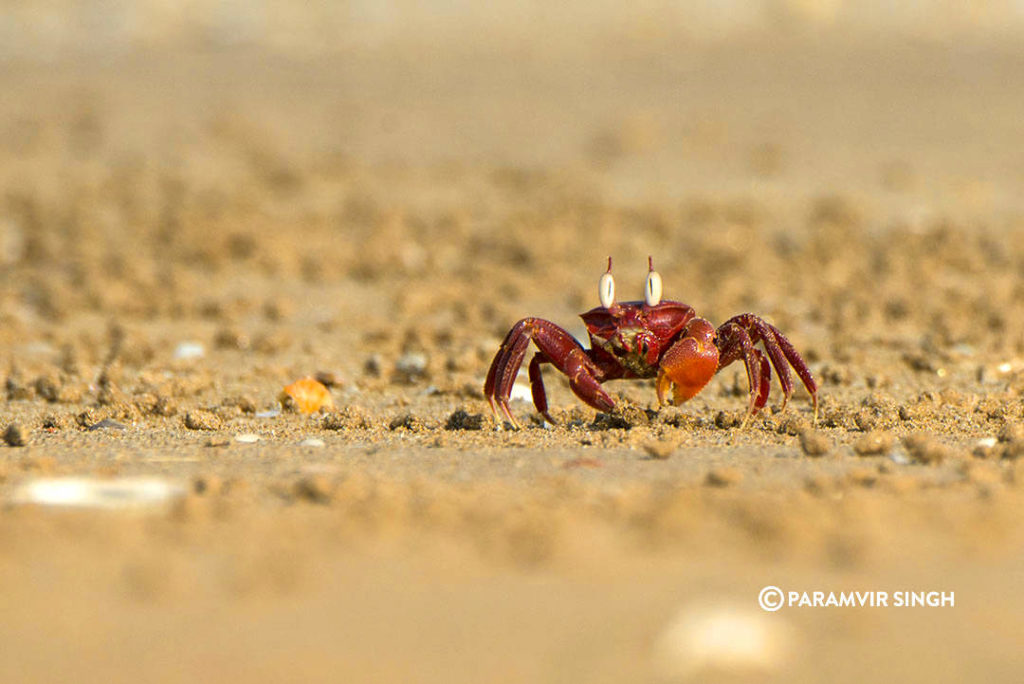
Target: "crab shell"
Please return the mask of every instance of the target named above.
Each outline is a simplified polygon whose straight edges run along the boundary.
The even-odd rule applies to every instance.
[[[293,408],[302,413],[311,414],[319,411],[332,409],[334,405],[333,399],[328,389],[318,381],[310,377],[306,377],[296,381],[283,389],[279,396],[278,400],[285,409]]]

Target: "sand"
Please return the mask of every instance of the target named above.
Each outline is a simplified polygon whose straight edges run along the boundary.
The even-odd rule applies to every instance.
[[[941,44],[863,38],[831,41],[766,39],[587,53],[370,51],[301,60],[244,51],[128,54],[93,60],[4,63],[0,74],[0,356],[7,377],[0,421],[12,446],[0,446],[0,681],[558,681],[1018,681],[1024,668],[1024,523],[1024,355],[1023,52],[1018,41]],[[524,430],[500,429],[481,392],[488,365],[510,325],[528,315],[551,319],[579,337],[608,254],[614,256],[620,298],[640,297],[649,254],[665,280],[665,297],[686,302],[715,324],[747,310],[774,322],[804,355],[821,387],[819,420],[802,388],[782,413],[776,385],[768,409],[741,429],[746,389],[742,366],[729,366],[688,404],[659,409],[651,380],[609,383],[620,410],[603,416],[577,402],[555,370],[545,371],[555,425],[544,425],[528,401],[511,402]],[[45,478],[154,478],[170,486],[161,499],[84,508],[26,502],[26,487]],[[759,609],[757,595],[767,584],[795,591],[955,592],[955,607]],[[315,373],[329,373],[336,412],[313,416],[278,410],[282,387]]]

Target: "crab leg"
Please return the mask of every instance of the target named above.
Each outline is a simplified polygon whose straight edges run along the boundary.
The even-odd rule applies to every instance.
[[[531,339],[540,351],[541,359],[532,361],[530,374],[536,408],[548,419],[546,401],[539,367],[542,362],[550,362],[568,377],[571,389],[582,401],[599,410],[606,411],[613,409],[614,401],[600,386],[601,370],[590,358],[586,350],[568,332],[551,322],[536,318],[527,318],[516,323],[507,335],[498,353],[493,360],[484,385],[484,392],[497,418],[503,417],[515,427],[520,427],[508,408],[511,390]]]
[[[722,360],[720,368],[739,358],[737,350],[729,347],[739,342],[742,346],[742,340],[737,331],[742,331],[752,344],[762,341],[773,367],[778,375],[783,394],[782,409],[786,406],[794,388],[789,369],[790,365],[795,371],[813,400],[815,418],[817,414],[817,386],[805,362],[787,338],[776,328],[754,314],[741,314],[730,319],[719,328],[719,336],[724,340],[720,345],[722,352]]]
[[[812,399],[814,420],[816,421],[818,413],[818,408],[817,385],[806,363],[797,351],[786,337],[776,330],[776,335],[778,343],[786,358],[796,371],[802,382]]]
[[[772,365],[776,371],[783,394],[780,410],[785,408],[794,390],[793,384],[789,370],[789,363],[777,339],[783,335],[777,329],[758,317],[748,314],[744,314],[731,319],[751,332],[752,341],[756,344],[759,338],[763,343]]]
[[[758,412],[766,404],[770,386],[770,365],[762,353],[754,348],[754,343],[746,330],[735,323],[728,323],[718,328],[720,354],[719,370],[742,357],[748,377],[750,400],[748,411],[743,424]]]
[[[760,366],[760,384],[756,400],[754,406],[753,412],[748,412],[747,418],[751,417],[766,405],[770,390],[771,380],[771,367],[768,360],[760,350],[754,349],[754,354]]]
[[[600,387],[600,382],[619,378],[623,375],[621,366],[614,364],[610,365],[592,350],[584,350],[592,363],[594,369],[584,369],[590,371],[579,374],[576,382],[572,382],[573,372],[571,366],[560,370],[570,376],[570,387],[579,398],[589,405],[602,411],[609,411],[613,406],[595,403],[601,401],[601,395],[607,396]],[[539,350],[533,357],[529,365],[528,372],[534,404],[538,411],[551,424],[558,423],[549,413],[541,366],[546,363],[553,363]]]
[[[535,406],[540,414],[550,423],[556,423],[550,415],[548,411],[548,406],[541,368],[541,364],[549,361],[540,351],[534,354],[529,365],[528,372],[531,385],[531,392]]]

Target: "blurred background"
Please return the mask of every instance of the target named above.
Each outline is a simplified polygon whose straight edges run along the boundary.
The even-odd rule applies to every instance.
[[[939,202],[951,192],[998,206],[1016,196],[1001,185],[1020,181],[1021,161],[1006,142],[1015,133],[1021,102],[1020,38],[1024,28],[1024,4],[1016,0],[964,2],[845,2],[841,0],[658,2],[501,3],[485,7],[469,2],[341,2],[333,3],[112,1],[12,2],[0,9],[0,54],[11,91],[2,108],[21,147],[32,143],[32,118],[57,110],[69,116],[100,118],[118,128],[114,149],[130,149],[136,137],[155,130],[168,142],[185,144],[213,121],[246,120],[251,134],[294,151],[351,154],[363,159],[547,163],[613,166],[617,191],[679,194],[711,187],[766,193],[773,177],[784,177],[791,189],[822,191],[841,180],[851,191],[885,182]],[[955,142],[956,170],[948,167]]]
[[[105,56],[141,49],[217,49],[250,47],[290,56],[332,54],[354,49],[386,49],[401,45],[434,45],[456,50],[491,48],[562,51],[603,50],[609,45],[674,41],[717,42],[755,33],[783,36],[800,32],[877,33],[929,41],[1011,37],[1022,29],[1024,8],[1019,0],[937,0],[909,3],[886,0],[851,2],[840,0],[706,0],[702,2],[641,1],[625,4],[614,2],[566,2],[554,7],[542,2],[501,3],[485,7],[473,2],[359,1],[294,3],[272,0],[192,0],[188,2],[165,2],[161,0],[66,0],[36,1],[12,0],[5,4],[0,25],[3,56],[45,60],[87,54]]]

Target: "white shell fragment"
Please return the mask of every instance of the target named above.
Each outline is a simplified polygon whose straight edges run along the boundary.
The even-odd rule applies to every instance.
[[[185,494],[185,488],[180,484],[156,478],[138,477],[133,478],[99,479],[80,477],[34,479],[19,487],[14,493],[12,498],[15,503],[59,507],[116,510],[153,508],[166,505]]]
[[[912,462],[912,460],[910,456],[902,446],[897,445],[891,452],[889,455],[890,460],[898,465],[906,465]]]
[[[793,630],[781,615],[768,615],[736,604],[688,608],[679,612],[660,635],[654,645],[653,656],[655,668],[662,677],[672,680],[693,678],[697,680],[703,675],[711,674],[731,676],[766,674],[779,669],[792,653]]]
[[[253,433],[241,433],[243,434],[238,434],[233,438],[236,442],[249,444],[258,442],[261,438],[260,435]]]
[[[645,304],[650,307],[656,306],[660,303],[662,296],[662,280],[660,274],[654,270],[650,270],[647,276],[644,291]]]
[[[321,439],[317,438],[307,438],[300,443],[300,446],[308,447],[321,448],[325,446],[325,442]]]
[[[195,342],[182,342],[174,349],[173,357],[178,360],[188,360],[201,358],[205,356],[205,348],[201,343]]]
[[[426,371],[428,364],[428,359],[426,355],[418,352],[411,352],[402,355],[395,363],[395,369],[400,373],[407,376],[416,376],[421,375]]]
[[[612,307],[614,303],[615,289],[615,285],[613,276],[609,271],[602,275],[599,282],[599,299],[602,306],[606,308]]]
[[[530,387],[526,384],[516,382],[513,386],[510,392],[510,399],[514,401],[516,400],[532,402],[532,392]]]

